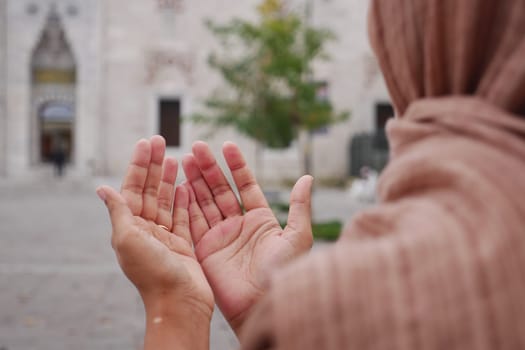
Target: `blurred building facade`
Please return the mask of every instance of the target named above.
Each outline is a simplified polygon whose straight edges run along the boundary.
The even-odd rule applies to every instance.
[[[221,78],[207,67],[207,58],[211,50],[217,48],[216,40],[203,24],[206,18],[222,23],[233,17],[256,18],[255,8],[257,0],[236,1],[231,0],[0,0],[0,176],[37,178],[46,174],[56,148],[66,152],[71,176],[121,176],[126,167],[133,145],[139,138],[162,132],[168,139],[168,154],[178,157],[190,151],[192,143],[206,134],[207,127],[181,120],[200,108],[200,102],[214,89],[221,86]],[[311,22],[333,29],[339,39],[329,46],[331,60],[316,66],[315,79],[323,82],[324,92],[339,110],[351,110],[350,120],[314,134],[314,173],[317,178],[342,178],[348,173],[349,147],[353,135],[382,128],[385,120],[378,111],[388,102],[387,92],[369,46],[366,32],[367,0],[310,0],[313,8]],[[264,151],[264,178],[269,181],[295,178],[300,174],[302,161],[296,144],[285,151]],[[254,143],[231,130],[223,130],[207,140],[218,152],[225,139],[239,142],[249,162],[253,167],[256,149]]]

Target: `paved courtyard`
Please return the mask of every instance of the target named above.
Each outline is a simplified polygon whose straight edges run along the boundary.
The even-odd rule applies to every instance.
[[[109,234],[110,228],[106,210],[94,193],[94,188],[99,184],[108,182],[117,187],[117,181],[100,179],[86,181],[72,180],[60,181],[48,179],[40,183],[12,183],[0,182],[0,350],[16,350],[37,349],[46,350],[77,349],[141,349],[143,333],[143,308],[136,291],[120,271],[111,248]],[[334,190],[317,190],[314,197],[314,213],[319,219],[348,218],[360,205],[352,202],[346,193]],[[212,324],[211,349],[236,349],[237,340],[220,313],[216,311]]]

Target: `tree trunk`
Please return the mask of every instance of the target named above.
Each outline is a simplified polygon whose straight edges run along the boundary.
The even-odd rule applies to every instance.
[[[264,171],[263,156],[263,152],[264,148],[260,142],[256,141],[255,146],[255,174],[254,174],[258,182],[262,185],[264,182]]]
[[[308,174],[313,176],[313,140],[311,132],[305,130],[303,133],[302,151],[303,169],[303,175]]]

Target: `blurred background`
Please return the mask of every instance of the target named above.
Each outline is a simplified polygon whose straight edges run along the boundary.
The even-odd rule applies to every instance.
[[[389,158],[384,126],[394,113],[378,66],[368,43],[366,18],[369,1],[357,0],[192,0],[0,0],[0,349],[139,349],[142,341],[143,310],[135,291],[121,274],[108,242],[110,229],[105,209],[95,197],[94,188],[103,182],[118,187],[136,140],[159,133],[167,139],[168,155],[179,157],[191,151],[192,142],[205,138],[219,157],[221,144],[228,139],[239,144],[281,220],[285,222],[290,185],[304,172],[315,176],[314,208],[316,249],[321,249],[325,240],[333,240],[354,212],[375,202],[375,180]],[[212,326],[212,349],[236,348],[236,339],[218,312]]]

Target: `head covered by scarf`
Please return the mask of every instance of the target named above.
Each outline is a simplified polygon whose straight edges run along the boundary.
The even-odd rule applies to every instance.
[[[374,0],[371,4],[369,16],[369,36],[399,118],[388,125],[393,172],[388,172],[379,187],[380,195],[385,195],[394,187],[398,191],[408,191],[399,188],[408,182],[400,174],[408,170],[400,168],[404,163],[397,158],[406,148],[410,148],[412,157],[424,157],[415,166],[424,172],[425,165],[440,154],[445,162],[460,161],[480,170],[488,164],[493,166],[492,171],[503,171],[506,167],[499,168],[497,159],[488,160],[483,155],[483,147],[487,146],[525,161],[525,26],[525,0]],[[459,143],[446,154],[439,144],[445,142]],[[435,174],[421,181],[438,181],[439,175]],[[520,172],[514,165],[512,173]],[[408,184],[414,188],[417,182]]]
[[[525,117],[525,1],[518,0],[374,0],[370,9],[369,20],[369,36],[382,70],[394,103],[399,113],[403,114],[410,103],[421,98],[455,95],[476,96],[511,113]]]
[[[274,274],[271,290],[247,322],[241,340],[244,349],[525,349],[525,301],[525,96],[525,0],[372,0],[369,21],[370,37],[397,112],[397,117],[388,123],[387,129],[391,150],[391,160],[381,176],[378,187],[379,203],[353,217],[335,246],[300,259]]]

